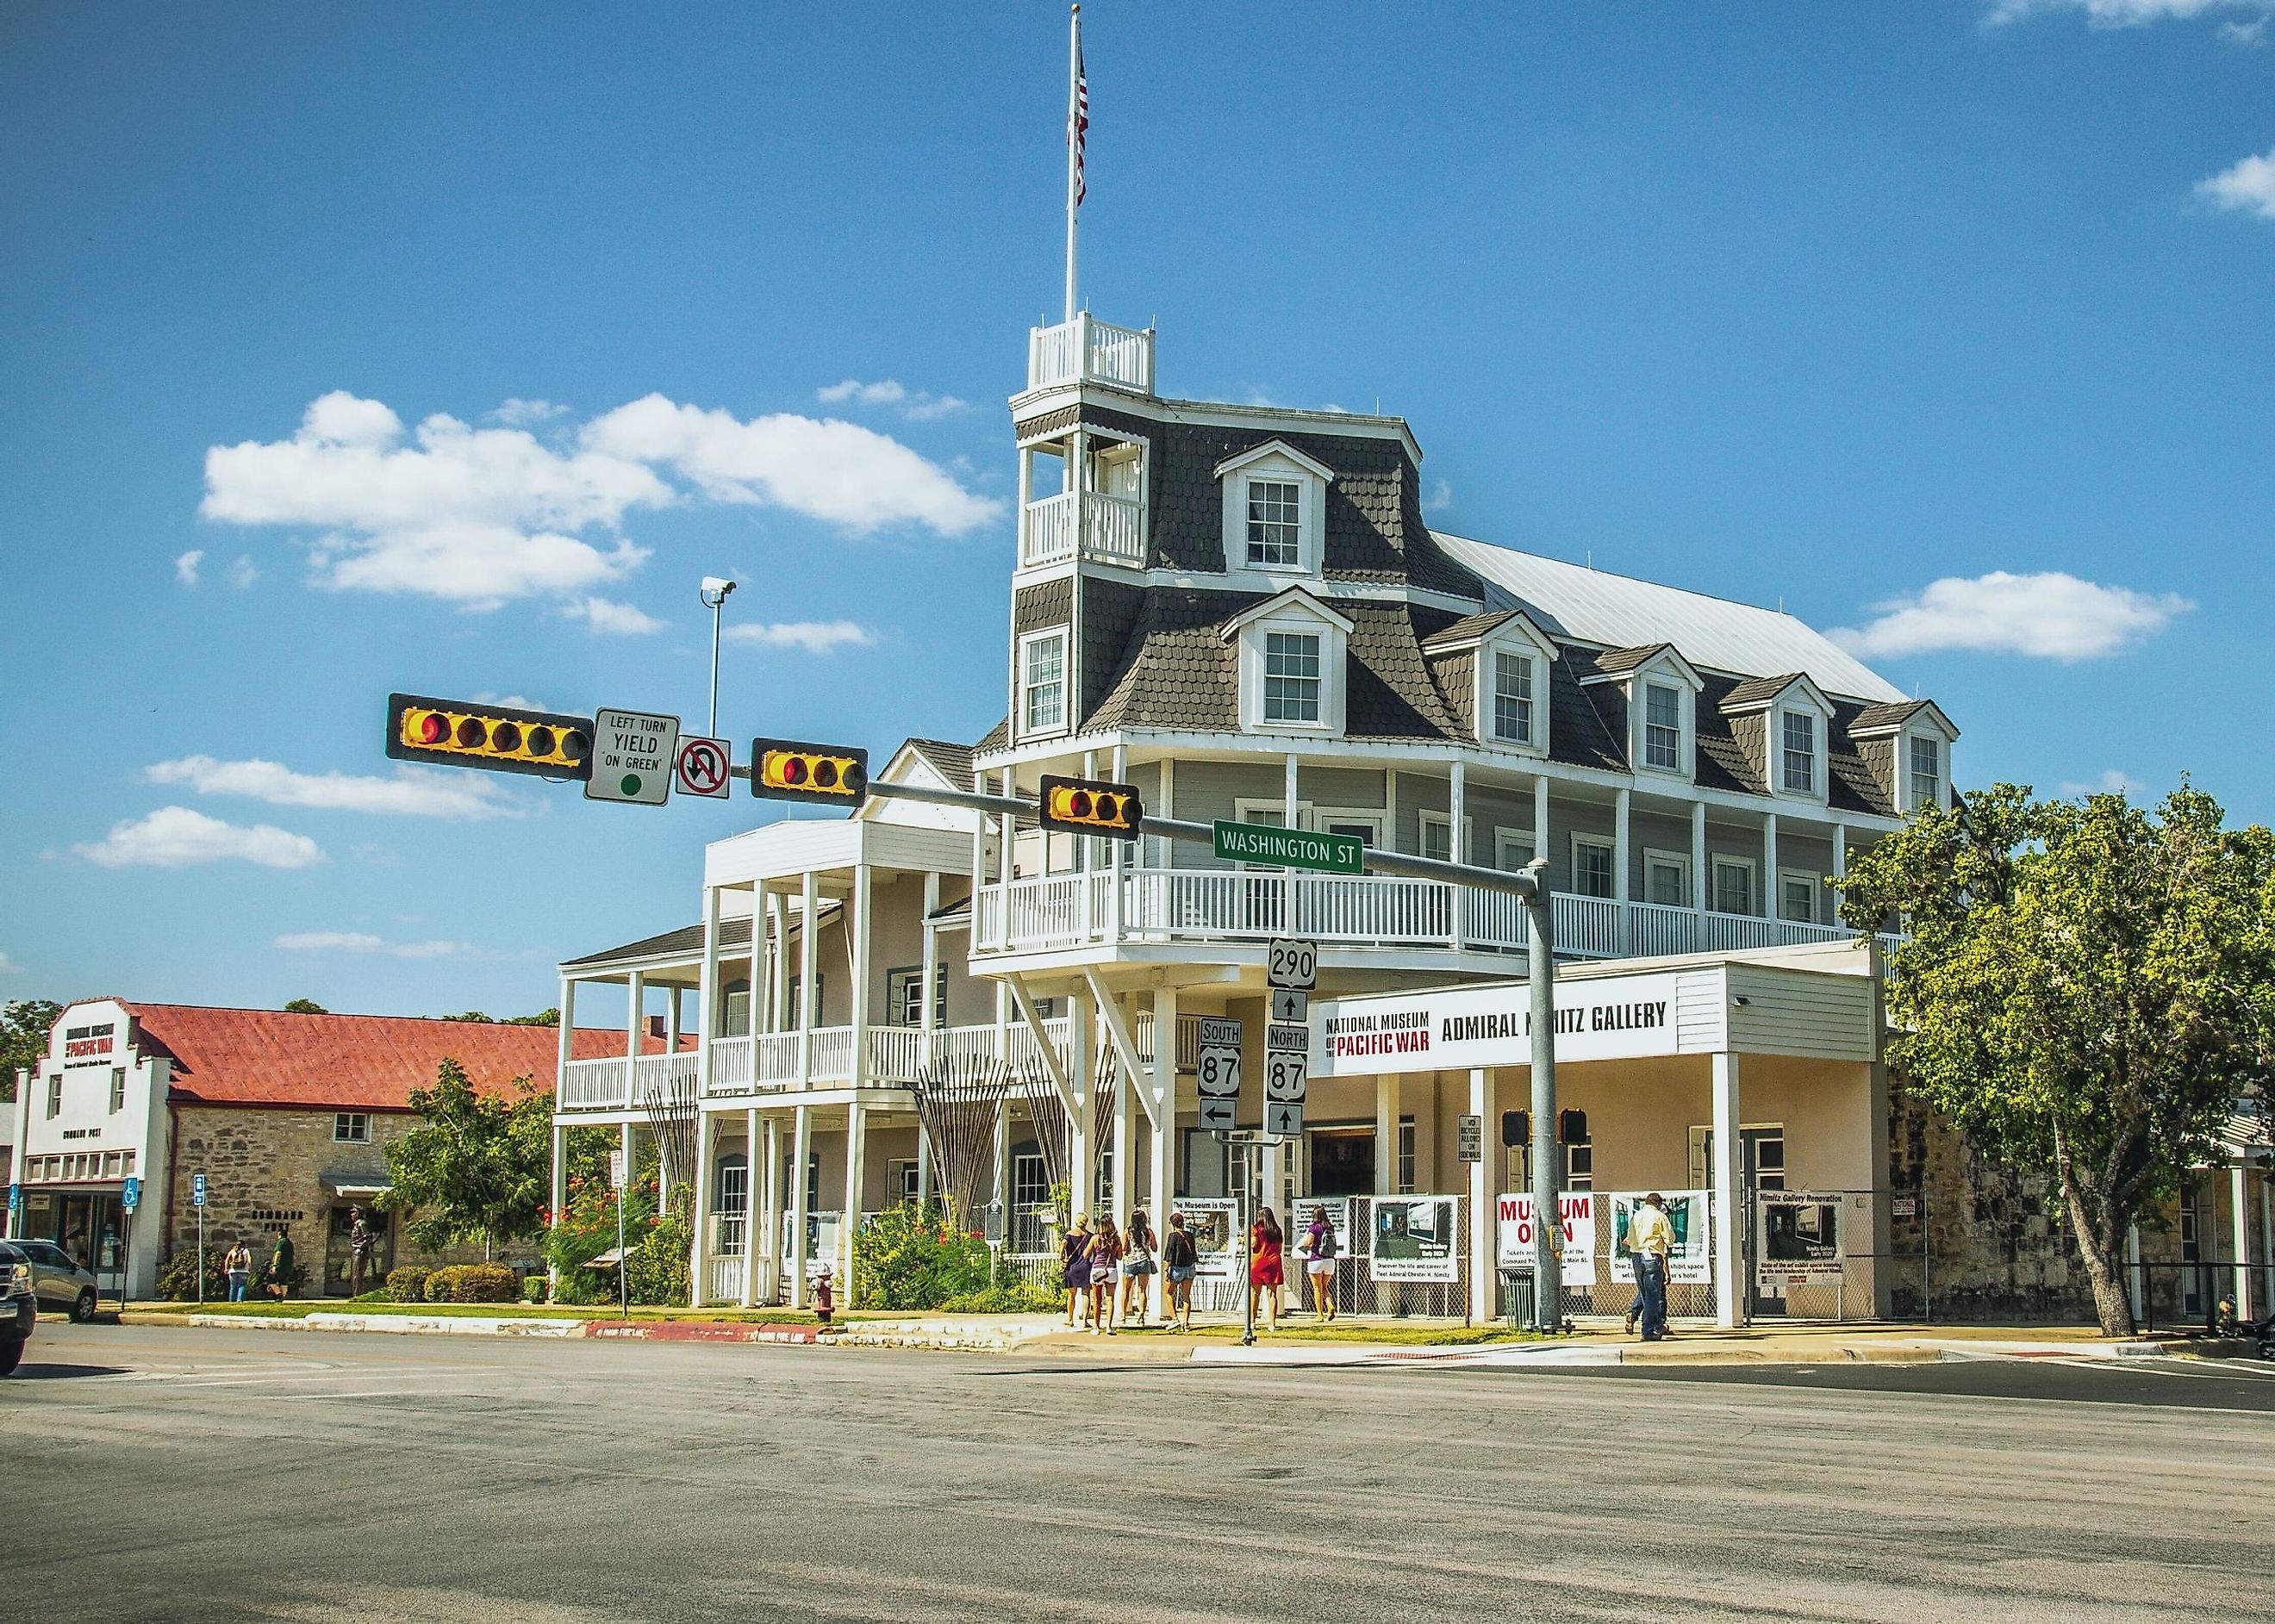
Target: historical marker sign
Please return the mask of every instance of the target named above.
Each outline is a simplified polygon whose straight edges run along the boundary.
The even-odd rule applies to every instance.
[[[585,798],[627,804],[661,805],[669,798],[678,755],[678,718],[605,707],[596,712],[591,774],[585,785]]]

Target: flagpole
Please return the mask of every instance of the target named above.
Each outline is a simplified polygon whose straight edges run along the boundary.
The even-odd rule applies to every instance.
[[[1067,131],[1068,159],[1066,207],[1065,321],[1071,324],[1077,313],[1077,217],[1081,157],[1079,119],[1080,37],[1079,3],[1071,6],[1069,95]]]

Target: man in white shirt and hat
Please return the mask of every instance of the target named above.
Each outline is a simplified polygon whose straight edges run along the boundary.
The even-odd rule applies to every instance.
[[[1638,1289],[1637,1324],[1643,1341],[1659,1341],[1666,1335],[1667,1295],[1669,1258],[1674,1241],[1674,1227],[1666,1212],[1664,1196],[1655,1191],[1647,1195],[1629,1217],[1627,1242],[1632,1256]]]

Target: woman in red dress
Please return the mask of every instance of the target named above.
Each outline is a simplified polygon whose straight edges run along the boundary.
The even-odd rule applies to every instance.
[[[1266,1330],[1275,1330],[1283,1280],[1283,1232],[1270,1206],[1260,1207],[1250,1235],[1250,1318],[1254,1320],[1259,1301],[1262,1304]]]

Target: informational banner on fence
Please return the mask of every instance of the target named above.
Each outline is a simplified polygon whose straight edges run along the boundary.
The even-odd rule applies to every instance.
[[[1711,1284],[1712,1257],[1710,1234],[1711,1191],[1693,1190],[1664,1193],[1665,1207],[1675,1240],[1670,1254],[1668,1277],[1670,1283]],[[1627,1237],[1633,1212],[1643,1202],[1644,1191],[1599,1195],[1598,1200],[1607,1204],[1613,1226],[1610,1272],[1613,1281],[1632,1284],[1636,1277]]]
[[[1562,1192],[1557,1198],[1561,1233],[1559,1246],[1561,1282],[1568,1288],[1589,1287],[1595,1283],[1596,1219],[1594,1196],[1588,1191]],[[1498,1201],[1498,1266],[1530,1273],[1536,1265],[1532,1197],[1528,1192],[1503,1193]]]
[[[1202,1279],[1233,1280],[1240,1277],[1244,1255],[1237,1228],[1238,1220],[1236,1203],[1229,1199],[1204,1198],[1179,1200],[1173,1209],[1182,1214],[1197,1251],[1197,1275]]]
[[[1456,1200],[1451,1197],[1377,1197],[1372,1201],[1373,1219],[1370,1276],[1374,1282],[1454,1282],[1458,1280],[1460,1265]]]
[[[1761,1190],[1756,1196],[1757,1232],[1756,1238],[1757,1284],[1763,1289],[1841,1283],[1845,1273],[1845,1240],[1841,1220],[1841,1198],[1838,1194]]]
[[[1324,1216],[1332,1233],[1332,1258],[1339,1259],[1354,1256],[1351,1240],[1351,1203],[1348,1197],[1325,1197],[1300,1200],[1289,1211],[1283,1250],[1290,1276],[1307,1266],[1311,1258],[1304,1250],[1315,1215]]]

